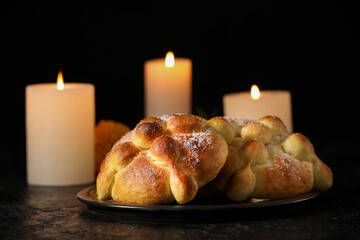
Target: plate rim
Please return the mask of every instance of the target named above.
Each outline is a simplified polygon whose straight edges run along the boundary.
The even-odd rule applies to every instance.
[[[79,201],[85,204],[89,207],[103,208],[106,209],[120,210],[148,212],[167,211],[167,212],[192,211],[214,211],[231,210],[235,210],[257,208],[264,208],[288,205],[304,202],[308,201],[315,198],[319,196],[321,192],[314,190],[304,194],[289,198],[276,200],[267,200],[256,202],[236,202],[216,204],[192,205],[190,201],[188,204],[179,205],[168,204],[150,205],[132,204],[116,203],[94,199],[90,194],[91,191],[95,190],[96,185],[92,185],[83,189],[77,193],[77,197]]]

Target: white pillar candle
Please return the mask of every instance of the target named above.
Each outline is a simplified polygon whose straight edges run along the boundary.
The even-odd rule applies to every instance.
[[[175,113],[191,113],[192,76],[192,60],[185,58],[175,58],[171,51],[166,55],[166,59],[154,59],[145,62],[144,67],[145,104],[145,117],[154,116],[158,116]]]
[[[236,118],[258,119],[265,116],[270,115],[274,115],[280,117],[287,127],[288,131],[292,132],[293,128],[292,123],[292,114],[291,99],[291,95],[289,91],[273,90],[274,91],[268,90],[270,91],[261,91],[258,99],[253,99],[250,92],[231,93],[224,95],[223,100],[224,115],[229,117]],[[257,92],[252,91],[253,94]]]
[[[94,182],[94,138],[95,116],[95,90],[93,84],[77,83],[66,83],[63,90],[58,90],[56,84],[47,83],[45,84],[35,84],[26,86],[26,124],[27,170],[27,182],[32,185],[57,186],[63,186],[87,184]]]

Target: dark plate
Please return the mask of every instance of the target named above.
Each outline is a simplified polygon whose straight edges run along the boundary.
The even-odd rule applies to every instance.
[[[279,200],[259,199],[253,199],[241,202],[233,202],[222,196],[218,195],[203,197],[198,197],[186,204],[180,205],[175,202],[169,204],[155,205],[120,204],[111,200],[103,201],[97,199],[96,190],[95,185],[82,190],[77,194],[77,198],[88,206],[88,208],[98,213],[120,217],[128,219],[154,220],[161,221],[184,221],[215,220],[250,219],[269,217],[281,214],[285,214],[291,211],[298,211],[310,200],[320,195],[320,193],[314,191],[291,198]]]

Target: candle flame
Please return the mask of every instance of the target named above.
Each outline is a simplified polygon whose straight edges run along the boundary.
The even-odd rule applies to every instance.
[[[167,52],[165,60],[165,66],[169,68],[170,68],[174,67],[175,63],[175,59],[174,55],[172,51],[168,51],[170,52]]]
[[[59,90],[63,90],[64,88],[64,84],[62,71],[60,70],[57,77],[57,89]]]
[[[253,84],[255,85],[252,85],[251,90],[251,98],[254,100],[258,100],[260,97],[260,91],[257,85]]]

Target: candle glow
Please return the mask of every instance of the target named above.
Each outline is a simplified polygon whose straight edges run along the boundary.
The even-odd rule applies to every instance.
[[[175,59],[174,55],[172,51],[168,51],[170,52],[167,52],[165,59],[165,66],[169,68],[170,68],[174,67],[175,63]]]
[[[261,96],[259,88],[258,89],[257,85],[253,84],[255,85],[252,85],[251,90],[251,98],[254,100],[258,100],[260,97]]]
[[[63,90],[64,88],[64,84],[62,71],[60,70],[57,77],[57,89],[59,90]]]

